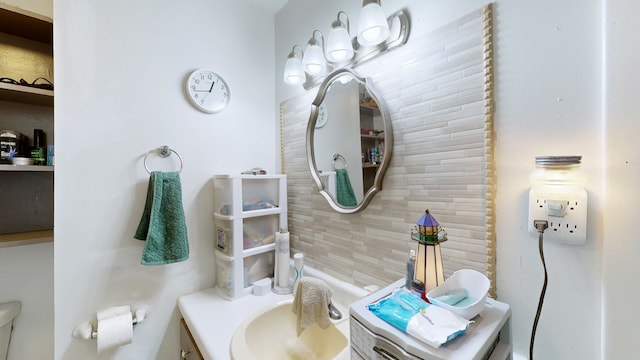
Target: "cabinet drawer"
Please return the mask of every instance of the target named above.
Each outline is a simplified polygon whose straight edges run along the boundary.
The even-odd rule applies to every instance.
[[[204,360],[204,358],[200,352],[188,328],[184,319],[181,319],[180,330],[180,359],[187,360]]]

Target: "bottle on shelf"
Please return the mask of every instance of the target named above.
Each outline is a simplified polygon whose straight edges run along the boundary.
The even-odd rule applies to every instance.
[[[34,129],[33,146],[31,150],[31,157],[34,161],[34,165],[47,165],[47,159],[46,140],[44,131],[41,129]]]

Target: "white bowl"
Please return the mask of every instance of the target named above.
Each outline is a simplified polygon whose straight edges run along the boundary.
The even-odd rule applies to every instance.
[[[428,292],[427,297],[432,304],[449,310],[461,316],[466,319],[471,319],[479,314],[483,310],[490,285],[489,279],[483,274],[477,271],[469,269],[462,269],[455,272],[440,286]],[[455,306],[447,304],[437,300],[437,298],[446,294],[453,290],[465,289],[470,297],[477,300],[466,306]]]
[[[33,165],[34,161],[32,158],[22,157],[13,157],[12,160],[13,165]]]

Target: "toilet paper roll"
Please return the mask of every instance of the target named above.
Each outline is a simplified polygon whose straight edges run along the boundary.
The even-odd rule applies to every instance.
[[[97,341],[97,349],[98,353],[124,345],[132,343],[133,329],[132,315],[130,310],[125,312],[123,307],[109,308],[98,314]]]

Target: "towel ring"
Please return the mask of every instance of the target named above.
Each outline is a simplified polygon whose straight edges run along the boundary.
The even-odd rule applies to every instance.
[[[333,160],[332,162],[332,166],[333,170],[336,170],[336,161],[341,160],[343,164],[343,168],[347,169],[347,164],[346,160],[341,154],[337,153],[336,153],[332,155]]]
[[[162,158],[166,158],[170,156],[172,152],[173,153],[177,156],[180,161],[180,167],[178,171],[179,173],[182,171],[183,165],[183,161],[180,155],[174,150],[170,148],[166,145],[165,145],[156,149],[150,150],[152,151],[147,152],[144,158],[144,166],[146,171],[147,171],[150,175],[152,171],[148,168],[147,163],[147,159],[151,153],[156,153]]]

